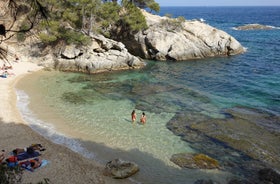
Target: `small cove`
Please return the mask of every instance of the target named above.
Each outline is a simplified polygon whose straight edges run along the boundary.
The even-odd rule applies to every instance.
[[[215,7],[215,15],[212,8],[175,8],[176,12],[189,18],[190,13],[197,18],[203,18],[212,25],[229,32],[248,49],[246,53],[234,57],[205,59],[197,61],[177,62],[155,62],[149,61],[146,68],[139,70],[106,73],[88,76],[83,74],[52,72],[40,72],[26,77],[17,85],[18,106],[25,120],[30,123],[32,128],[53,141],[67,146],[91,159],[95,159],[104,164],[109,160],[120,157],[138,163],[142,171],[131,179],[147,183],[192,183],[199,179],[210,179],[225,183],[231,174],[219,171],[180,169],[168,160],[172,154],[183,152],[193,152],[200,151],[190,147],[189,143],[182,140],[166,128],[166,124],[177,114],[181,113],[197,122],[213,118],[224,118],[223,109],[239,106],[264,110],[279,115],[280,111],[279,91],[280,83],[279,42],[280,38],[279,30],[261,31],[234,31],[232,27],[249,23],[260,23],[279,27],[279,20],[274,12],[275,8],[263,8],[259,16],[248,12],[260,12],[258,7],[247,10],[235,8],[234,15],[228,16],[229,8],[221,7]],[[138,120],[143,110],[147,115],[147,124],[143,126],[139,124],[131,125],[130,114],[133,109],[136,109]],[[235,14],[242,15],[242,19],[236,21]],[[164,8],[162,12],[174,10],[174,8]],[[253,15],[255,22],[250,22]],[[265,16],[267,12],[270,16]],[[223,21],[218,20],[222,17]]]

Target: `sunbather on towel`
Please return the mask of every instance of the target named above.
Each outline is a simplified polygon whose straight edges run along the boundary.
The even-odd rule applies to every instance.
[[[41,166],[42,160],[40,158],[37,158],[30,160],[31,166],[34,170],[35,169]]]
[[[41,166],[42,162],[43,161],[39,158],[34,158],[36,159],[33,159],[26,161],[20,163],[20,166],[28,170],[33,171],[37,168],[39,168]]]
[[[32,144],[31,146],[24,148],[17,148],[13,150],[13,154],[16,155],[20,154],[21,153],[27,152],[29,154],[33,154],[35,150],[42,151],[46,150],[45,149],[41,144]]]

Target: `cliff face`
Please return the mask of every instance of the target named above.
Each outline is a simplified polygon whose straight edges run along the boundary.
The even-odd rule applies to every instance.
[[[172,19],[150,14],[143,10],[142,11],[146,18],[147,23],[149,27],[147,30],[140,32],[134,35],[121,40],[125,44],[129,51],[131,53],[146,59],[165,60],[181,60],[196,59],[219,56],[227,56],[239,54],[245,51],[241,44],[233,37],[223,31],[217,29],[199,21],[186,21],[178,19]]]

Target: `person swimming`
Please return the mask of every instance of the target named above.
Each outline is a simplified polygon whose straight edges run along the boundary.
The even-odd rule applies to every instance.
[[[136,113],[134,109],[131,114],[132,123],[134,123],[136,120],[136,116],[137,118]]]
[[[143,112],[141,116],[140,121],[143,125],[146,123],[146,116],[144,112]]]

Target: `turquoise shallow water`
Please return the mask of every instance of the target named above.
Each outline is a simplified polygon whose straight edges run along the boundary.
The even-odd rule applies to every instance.
[[[148,61],[145,69],[98,74],[89,76],[75,73],[42,72],[29,76],[22,80],[17,88],[18,100],[18,106],[25,119],[30,122],[32,127],[55,142],[63,144],[88,157],[104,163],[109,160],[118,157],[133,161],[140,165],[141,172],[131,179],[145,183],[192,183],[197,180],[210,178],[225,183],[230,174],[219,171],[191,170],[181,170],[168,160],[172,154],[183,152],[199,152],[199,150],[193,150],[188,143],[183,141],[166,128],[166,123],[179,113],[188,114],[198,121],[204,118],[224,118],[223,109],[237,106],[241,106],[268,111],[280,115],[280,109],[280,41],[280,29],[253,31],[234,31],[232,27],[249,23],[260,23],[279,27],[279,9],[267,7],[259,10],[260,7],[250,8],[236,8],[232,16],[228,15],[228,9],[224,7],[215,8],[215,15],[212,8],[195,8],[192,15],[197,18],[203,18],[211,24],[230,33],[236,38],[247,48],[247,52],[241,55],[227,58],[217,58],[183,62],[158,62]],[[130,114],[133,109],[136,109],[138,120],[142,112],[147,113],[147,124],[144,126],[138,123],[131,124]],[[189,18],[190,8],[178,8],[176,12]],[[163,8],[162,13],[174,11],[174,8]],[[236,21],[234,14],[243,14],[242,19]],[[257,13],[252,19],[252,11]]]
[[[215,116],[221,116],[214,110],[207,110],[210,106],[196,100],[189,100],[185,102],[179,100],[184,90],[174,99],[169,96],[175,88],[170,86],[167,88],[157,82],[153,85],[149,84],[150,81],[154,81],[153,77],[147,77],[144,81],[142,77],[147,75],[144,69],[140,71],[128,71],[124,72],[89,76],[87,75],[53,72],[40,72],[36,74],[28,76],[18,85],[18,106],[26,121],[30,123],[32,127],[43,135],[57,143],[63,144],[80,153],[88,157],[103,163],[111,159],[120,158],[133,161],[140,165],[141,173],[132,179],[146,183],[161,182],[173,183],[174,179],[171,179],[176,176],[178,183],[186,181],[186,176],[191,183],[200,177],[209,177],[224,181],[229,174],[218,171],[181,170],[168,159],[174,154],[184,152],[197,152],[189,147],[188,143],[183,141],[166,128],[166,124],[175,114],[180,109],[180,105],[173,105],[174,101],[191,105],[197,103],[200,107],[196,108],[203,113]],[[139,119],[141,114],[144,109],[147,116],[147,125],[140,124]],[[137,117],[137,122],[132,125],[130,115],[132,109],[136,109]],[[187,93],[195,93],[188,90]],[[40,85],[40,89],[36,88]],[[142,86],[146,86],[145,90]]]

